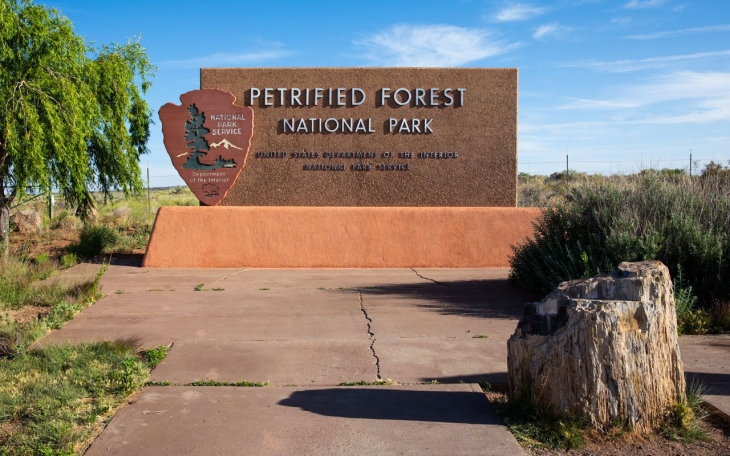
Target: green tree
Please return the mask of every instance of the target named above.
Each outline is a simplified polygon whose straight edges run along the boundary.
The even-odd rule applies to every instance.
[[[155,71],[138,39],[123,45],[113,44],[96,49],[75,33],[71,21],[53,9],[34,4],[29,0],[0,0],[0,259],[7,258],[8,248],[9,210],[14,201],[32,191],[49,191],[52,181],[69,203],[77,206],[83,215],[95,205],[90,191],[99,190],[107,197],[112,190],[119,189],[128,194],[142,189],[139,155],[147,153],[151,112],[143,96],[150,86],[149,79]]]

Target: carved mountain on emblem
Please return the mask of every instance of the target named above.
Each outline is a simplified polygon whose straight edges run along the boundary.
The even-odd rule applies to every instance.
[[[224,139],[218,143],[214,143],[210,144],[211,149],[212,148],[223,147],[226,149],[232,148],[240,150],[244,150],[242,148],[237,146],[226,139]]]

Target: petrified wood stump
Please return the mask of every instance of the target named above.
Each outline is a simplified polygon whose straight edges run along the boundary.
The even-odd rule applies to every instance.
[[[526,305],[515,333],[508,341],[508,362],[510,393],[516,396],[528,393],[538,406],[553,414],[570,413],[583,417],[595,428],[604,429],[618,422],[627,424],[636,432],[647,432],[659,428],[671,404],[685,399],[685,380],[677,339],[676,315],[672,283],[668,269],[658,261],[619,264],[618,270],[608,275],[562,283],[541,302]]]

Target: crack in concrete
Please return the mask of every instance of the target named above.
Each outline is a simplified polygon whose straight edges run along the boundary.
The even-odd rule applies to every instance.
[[[428,277],[426,277],[422,275],[417,271],[413,268],[410,268],[417,276],[425,280],[431,281],[432,282],[438,285],[446,287],[450,287],[451,285],[437,281]]]
[[[214,283],[225,280],[230,277],[237,275],[248,270],[249,269],[242,269],[244,270],[240,270],[234,273],[229,274],[221,278],[214,281],[213,283]]]
[[[372,321],[368,314],[363,302],[362,292],[358,289],[358,293],[360,304],[360,309],[364,316],[367,321],[367,329],[368,337],[371,342],[370,347],[372,354],[375,359],[375,363],[377,371],[377,375],[376,376],[377,380],[381,380],[380,369],[380,360],[378,356],[374,347],[376,340],[375,335],[372,331],[371,325]]]

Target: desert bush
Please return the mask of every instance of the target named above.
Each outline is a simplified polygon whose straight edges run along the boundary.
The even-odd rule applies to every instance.
[[[117,240],[118,236],[115,230],[108,226],[104,225],[86,224],[81,231],[78,243],[69,246],[69,251],[82,258],[92,258],[101,254],[108,248],[112,246]]]
[[[675,277],[681,268],[683,279],[704,305],[730,297],[730,249],[730,198],[724,186],[708,184],[710,178],[693,178],[672,173],[651,172],[617,179],[606,179],[596,182],[587,181],[572,187],[564,202],[553,208],[546,208],[535,226],[535,238],[515,247],[511,260],[511,279],[541,293],[549,292],[562,281],[610,272],[622,261],[661,260]]]

